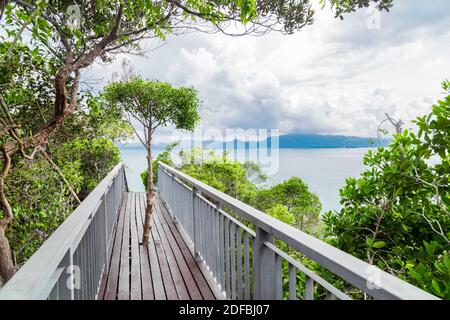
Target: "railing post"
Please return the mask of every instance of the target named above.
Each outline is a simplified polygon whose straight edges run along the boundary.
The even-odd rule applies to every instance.
[[[196,208],[195,201],[198,190],[193,185],[192,190],[192,211],[193,231],[193,241],[194,253],[194,257],[196,261],[201,261],[200,255],[199,255],[197,247],[198,242],[197,239],[197,230],[198,228],[196,218]]]
[[[108,249],[110,237],[109,234],[109,228],[108,217],[106,207],[106,202],[107,194],[106,192],[102,199],[101,207],[100,211],[104,218],[105,237],[104,242],[105,246],[104,248],[105,254],[104,258],[105,263],[105,267],[104,269],[106,273],[109,271],[109,258]]]
[[[157,187],[159,194],[165,199],[164,190],[163,186],[162,188],[163,183],[161,183],[162,176],[161,172],[162,170],[158,162],[157,170],[157,174],[158,178]]]
[[[69,249],[60,264],[59,267],[63,268],[63,271],[58,281],[58,300],[74,300],[75,296],[74,295],[74,286],[77,280],[77,279],[73,278],[79,275],[74,271],[73,260],[73,252],[71,247]]]
[[[172,216],[173,219],[175,216],[175,209],[174,186],[174,182],[175,178],[173,173],[171,173],[171,202],[170,204]]]
[[[258,227],[256,229],[255,250],[254,254],[255,262],[254,266],[255,270],[255,300],[275,300],[275,253],[263,244],[266,242],[272,243],[274,237],[262,229]]]

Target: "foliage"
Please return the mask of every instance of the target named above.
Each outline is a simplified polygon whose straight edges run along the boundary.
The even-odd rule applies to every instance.
[[[120,0],[102,1],[91,1],[87,2],[78,0],[70,2],[64,1],[19,1],[11,0],[6,3],[5,19],[8,37],[18,33],[22,24],[30,25],[30,38],[43,44],[57,43],[59,39],[58,35],[64,37],[64,44],[73,44],[81,51],[81,47],[90,48],[99,41],[109,35],[120,17],[120,32],[116,32],[115,46],[132,46],[137,36],[146,36],[150,33],[164,39],[166,34],[177,29],[200,27],[207,22],[219,30],[227,29],[227,22],[240,22],[253,32],[261,33],[270,30],[276,30],[289,33],[299,30],[313,22],[314,13],[310,0],[293,1],[281,0],[259,1],[250,0],[230,1],[223,1],[219,4],[215,2],[207,1],[172,0],[168,1],[130,1],[125,4]],[[336,16],[342,17],[344,13],[353,11],[357,8],[366,7],[371,3],[377,3],[380,10],[388,10],[392,5],[392,0],[320,0],[324,6],[327,1],[336,9]],[[81,20],[81,29],[68,23],[72,21],[69,5],[79,5]],[[6,2],[2,1],[0,6],[4,6]],[[206,32],[213,28],[205,28]]]
[[[7,185],[8,195],[13,204],[14,218],[7,231],[8,236],[16,264],[20,265],[26,261],[77,206],[67,186],[44,158],[39,155],[32,161],[21,161],[16,164]],[[102,138],[92,140],[78,139],[54,148],[52,156],[72,188],[77,192],[82,200],[120,160],[118,148],[108,139]]]
[[[257,189],[255,185],[247,179],[247,172],[242,164],[237,161],[230,160],[225,154],[219,156],[215,155],[214,150],[206,150],[196,149],[190,152],[181,151],[182,162],[179,169],[190,176],[203,182],[233,197],[246,203],[252,203],[257,193]],[[200,157],[204,159],[199,163],[197,162]]]
[[[21,265],[34,253],[45,240],[64,220],[73,210],[76,205],[71,196],[67,187],[60,179],[46,160],[41,157],[37,157],[33,162],[21,162],[17,164],[16,170],[12,171],[11,178],[8,182],[8,195],[13,204],[14,219],[7,230],[7,235],[10,241],[11,248],[16,264]],[[83,178],[80,174],[78,162],[68,163],[61,169],[72,187],[77,191],[82,187]]]
[[[317,195],[310,192],[308,186],[298,177],[293,177],[266,190],[261,190],[258,194],[255,202],[257,208],[267,212],[273,212],[274,209],[279,214],[286,210],[293,219],[292,225],[301,230],[311,230],[311,228],[317,225],[322,207],[321,203]],[[281,203],[284,209],[279,208]]]
[[[278,203],[273,206],[269,208],[266,212],[273,217],[285,223],[292,225],[296,224],[295,223],[296,218],[295,217],[289,210],[285,205]]]
[[[0,63],[0,93],[6,104],[9,108],[11,117],[14,122],[20,124],[20,128],[18,130],[21,135],[27,136],[38,130],[51,116],[53,109],[53,104],[52,84],[51,74],[55,68],[54,61],[47,59],[43,59],[40,55],[39,50],[33,50],[25,45],[16,45],[14,48],[12,42],[4,42],[0,44],[0,61],[8,60],[8,63]],[[9,116],[0,111],[0,123],[6,125],[5,119]],[[4,142],[8,136],[0,137]],[[9,57],[5,56],[9,51]]]
[[[51,102],[54,111],[49,114],[39,114],[46,122],[32,135],[26,131],[6,143],[5,148],[9,155],[44,144],[52,133],[57,130],[78,105],[78,93],[80,85],[80,71],[90,66],[99,58],[104,62],[110,62],[116,54],[126,52],[143,53],[139,43],[144,39],[160,38],[164,40],[166,34],[191,29],[207,31],[225,31],[232,22],[241,22],[244,26],[242,33],[255,33],[259,34],[272,30],[291,33],[312,23],[314,14],[309,0],[295,1],[283,0],[257,1],[251,0],[226,2],[178,0],[162,1],[132,1],[125,3],[119,0],[107,1],[45,1],[10,0],[0,2],[0,25],[2,29],[1,42],[8,42],[13,44],[12,52],[26,42],[32,44],[32,59],[39,67],[44,57],[52,62],[45,79],[39,79],[42,84],[39,89],[48,93],[49,98],[46,103]],[[378,3],[379,10],[387,10],[391,5],[390,1],[368,0],[329,0],[342,18],[342,13],[352,11],[357,7],[366,7],[371,3]],[[8,56],[0,60],[0,67],[7,66],[10,70],[22,64],[9,63],[9,48],[6,52]]]
[[[449,285],[450,281],[449,264],[450,232],[450,99],[449,84],[445,81],[444,88],[447,92],[447,96],[433,106],[431,113],[415,121],[419,129],[417,134],[408,131],[395,135],[392,144],[386,148],[380,148],[375,152],[368,152],[363,161],[369,167],[359,179],[349,178],[341,192],[341,202],[344,207],[340,212],[327,213],[324,218],[327,228],[327,233],[332,244],[391,273],[440,297],[450,299]]]
[[[254,184],[259,185],[267,181],[267,176],[262,170],[260,165],[252,161],[247,161],[243,163],[244,169],[246,173],[246,178],[251,182]]]
[[[161,162],[166,164],[170,166],[174,166],[172,160],[170,156],[172,151],[178,144],[178,142],[174,142],[169,144],[165,147],[165,148],[163,152],[159,153],[155,160],[154,159],[152,164],[153,170],[153,184],[156,185],[158,181],[158,162]],[[141,174],[141,178],[146,189],[147,187],[148,171],[146,168]]]
[[[127,120],[123,118],[121,111],[117,109],[104,107],[104,102],[101,97],[86,92],[83,96],[79,106],[67,119],[61,129],[57,129],[50,139],[52,143],[59,144],[72,141],[77,138],[89,140],[100,138],[107,139],[113,142],[123,141],[132,137],[133,131]]]
[[[182,162],[177,165],[178,169],[192,177],[209,185],[243,202],[253,206],[282,221],[302,230],[311,231],[318,224],[320,211],[322,206],[317,196],[309,191],[308,187],[299,177],[294,177],[270,188],[259,185],[267,179],[259,165],[253,162],[246,162],[242,163],[229,159],[226,153],[218,156],[215,151],[198,148],[188,151],[180,150],[179,155]],[[162,154],[153,162],[155,168],[158,160],[174,166],[169,153],[175,146],[170,144]],[[146,171],[141,174],[144,184]]]
[[[119,161],[119,150],[113,145],[112,140],[120,140],[129,137],[131,129],[120,113],[103,109],[99,98],[90,94],[86,94],[80,100],[78,108],[69,116],[63,126],[56,130],[43,147],[62,172],[65,178],[82,200]],[[38,151],[33,160],[22,159],[19,154],[12,157],[13,167],[6,185],[7,195],[12,205],[14,217],[7,231],[7,235],[11,241],[11,248],[17,264],[22,264],[63,221],[73,211],[77,204],[70,193],[69,188],[42,154]],[[6,104],[13,122],[20,125],[19,132],[20,136],[33,136],[51,118],[53,111],[53,101],[52,78],[57,62],[42,56],[40,51],[21,44],[12,47],[12,43],[4,42],[0,44],[0,61],[4,61],[5,55],[9,50],[8,64],[0,63],[0,90]],[[6,135],[1,137],[1,142],[7,141],[10,137]],[[0,118],[5,120],[5,115],[1,114]]]
[[[105,87],[103,96],[110,107],[117,107],[129,114],[147,127],[153,130],[160,126],[165,126],[172,123],[177,129],[193,130],[199,119],[197,108],[200,103],[197,97],[197,92],[193,88],[181,87],[175,87],[165,82],[153,81],[148,81],[139,77],[135,77],[127,81],[114,82]]]
[[[393,5],[393,0],[360,0],[356,1],[346,0],[330,0],[331,5],[335,10],[335,16],[343,20],[343,14],[352,12],[357,11],[355,10],[359,8],[368,7],[372,4],[375,4],[378,10],[382,11],[383,10],[388,11]],[[321,5],[325,7],[326,0],[320,0]]]
[[[138,138],[147,151],[147,184],[146,188],[147,196],[147,204],[143,229],[143,236],[142,243],[148,243],[150,237],[151,223],[153,208],[153,170],[154,164],[152,161],[152,138],[155,130],[159,127],[171,124],[177,129],[192,131],[199,119],[199,115],[197,109],[200,103],[197,97],[197,91],[192,88],[184,87],[175,87],[165,82],[153,81],[148,81],[136,76],[132,76],[121,81],[111,83],[104,88],[103,96],[110,108],[122,110],[130,123],[132,118],[139,122],[142,128],[142,134],[137,128],[133,127],[135,133]]]
[[[120,162],[120,151],[109,138],[97,138],[93,139],[79,138],[63,144],[55,153],[55,154],[59,168],[64,168],[66,165],[74,163],[79,163],[79,173],[84,181],[80,192],[81,198],[85,198],[106,175],[110,172],[112,168]]]
[[[52,84],[52,75],[57,65],[56,61],[41,56],[42,52],[22,44],[13,47],[11,42],[0,43],[0,61],[4,58],[7,51],[14,48],[10,53],[9,64],[0,64],[0,90],[14,122],[20,125],[19,133],[24,136],[33,136],[52,118],[54,94]],[[112,109],[107,110],[103,108],[103,103],[100,98],[89,93],[84,93],[80,100],[78,108],[68,117],[62,128],[56,130],[50,138],[48,143],[60,145],[75,138],[82,138],[91,139],[99,137],[104,137],[113,140],[122,140],[130,137],[132,130],[119,111]]]

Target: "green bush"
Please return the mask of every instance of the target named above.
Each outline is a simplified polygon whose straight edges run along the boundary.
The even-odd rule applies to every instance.
[[[334,245],[389,272],[442,298],[450,299],[450,261],[449,257],[450,237],[450,90],[448,95],[441,101],[434,105],[431,113],[415,121],[419,129],[418,134],[407,131],[396,135],[391,145],[373,152],[369,151],[363,160],[368,169],[357,179],[352,178],[347,180],[346,185],[341,191],[342,210],[338,212],[329,212],[324,217],[328,239]],[[443,88],[448,90],[450,85],[447,81]]]
[[[22,161],[17,163],[15,169],[11,171],[10,177],[7,184],[8,196],[13,206],[14,218],[7,229],[7,236],[10,241],[11,249],[17,265],[23,264],[75,209],[78,204],[74,199],[67,186],[46,160],[38,154],[33,161]],[[109,140],[101,138],[92,140],[78,139],[53,149],[52,155],[70,185],[81,199],[88,194],[120,160],[118,148]]]
[[[8,196],[11,200],[14,217],[7,230],[7,235],[16,264],[21,265],[36,251],[43,242],[65,219],[73,210],[77,204],[72,197],[66,185],[60,179],[51,166],[45,159],[38,157],[32,162],[20,162],[12,173],[8,182]],[[81,175],[79,163],[75,162],[66,165],[62,170],[67,180],[77,192],[82,188],[83,179]]]
[[[79,173],[83,180],[83,183],[80,192],[81,198],[85,198],[108,173],[116,165],[120,162],[120,151],[109,138],[96,138],[92,139],[82,138],[78,138],[64,144],[54,152],[55,154],[58,166],[62,168],[69,166],[73,163],[79,163]]]
[[[164,151],[159,154],[158,155],[156,159],[152,161],[153,179],[153,183],[156,187],[158,180],[158,162],[162,162],[170,166],[173,166],[173,163],[170,157],[170,152],[179,144],[176,142],[170,144],[166,146]],[[146,168],[140,175],[145,188],[146,189],[147,189],[148,175],[148,171]]]

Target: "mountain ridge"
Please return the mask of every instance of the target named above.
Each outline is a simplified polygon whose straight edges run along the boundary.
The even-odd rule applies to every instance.
[[[278,147],[281,149],[309,149],[332,148],[361,148],[387,146],[391,139],[383,138],[374,138],[354,136],[338,135],[327,135],[300,133],[291,133],[278,136]],[[211,140],[200,142],[195,142],[195,145],[202,145],[209,148],[214,149],[220,148],[225,149],[240,149],[242,148],[249,149],[257,147],[262,148],[271,148],[275,137],[267,137],[266,139],[255,141],[244,141],[236,139],[224,142]],[[115,144],[121,149],[142,149],[143,147],[138,141],[126,144],[121,143]],[[160,143],[152,146],[156,149],[163,149],[168,143]],[[189,148],[191,143],[186,141],[181,144],[185,148]]]

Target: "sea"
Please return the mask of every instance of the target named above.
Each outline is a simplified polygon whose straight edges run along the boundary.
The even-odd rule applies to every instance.
[[[246,160],[252,160],[255,162],[261,162],[263,169],[269,178],[265,184],[268,186],[276,184],[295,176],[299,177],[308,184],[310,190],[318,195],[323,205],[323,211],[334,210],[338,210],[341,208],[339,191],[345,184],[346,179],[352,177],[358,177],[366,168],[363,162],[364,155],[372,148],[334,148],[332,149],[320,148],[314,149],[280,149],[275,152],[263,151],[259,150],[257,154],[263,154],[263,157],[256,158],[255,152],[239,153],[230,156],[241,161]],[[136,192],[144,191],[144,186],[140,177],[140,173],[146,169],[146,153],[145,149],[127,149],[121,149],[121,157],[126,167],[127,178],[130,190]],[[155,158],[163,150],[154,150],[153,155]]]

